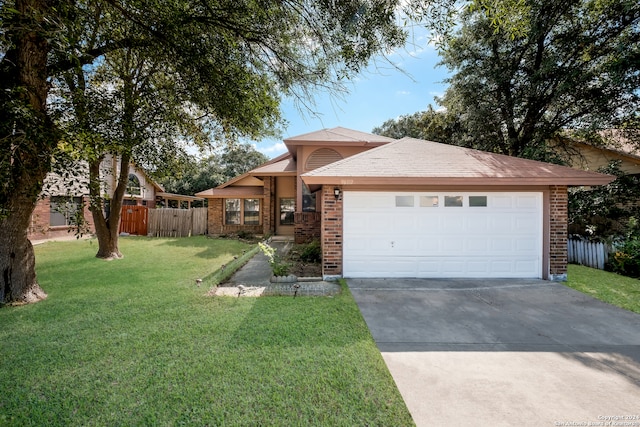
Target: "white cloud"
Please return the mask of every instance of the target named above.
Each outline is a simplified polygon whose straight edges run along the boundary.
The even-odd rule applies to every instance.
[[[270,146],[264,147],[257,147],[257,150],[262,153],[271,158],[275,157],[287,151],[287,148],[284,142],[279,142]]]
[[[412,92],[404,90],[400,90],[395,92],[397,93],[395,94],[403,96],[408,95],[412,94],[410,93]]]

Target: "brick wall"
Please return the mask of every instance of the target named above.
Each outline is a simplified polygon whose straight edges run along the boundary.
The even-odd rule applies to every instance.
[[[568,195],[566,186],[550,186],[550,213],[549,218],[550,222],[549,226],[550,236],[549,267],[549,279],[557,281],[566,281],[567,275],[567,264],[568,260],[567,251],[568,204],[567,199]]]
[[[75,228],[70,228],[66,226],[62,226],[50,227],[50,217],[51,207],[49,198],[38,200],[31,218],[31,223],[28,232],[28,238],[32,240],[39,240],[73,236],[75,232]],[[93,219],[89,207],[89,197],[83,197],[84,206],[83,213],[88,229],[88,233],[94,233],[95,229],[93,223]]]
[[[214,236],[232,234],[236,234],[240,232],[245,232],[258,235],[263,234],[263,225],[252,225],[234,224],[228,225],[224,224],[224,199],[220,198],[213,199],[209,199],[207,215],[208,234]]]
[[[224,234],[222,228],[224,224],[224,199],[209,199],[209,205],[207,209],[207,232],[212,235],[215,236],[222,234]]]
[[[343,202],[342,197],[336,201],[334,194],[334,186],[328,186],[324,185],[321,192],[322,202],[321,239],[323,257],[322,264],[324,278],[333,278],[342,276],[343,235]]]
[[[296,212],[294,216],[295,232],[294,230],[295,239],[295,243],[307,243],[313,240],[321,238],[321,214],[318,212]]]
[[[213,235],[218,235],[223,234],[223,225],[224,221],[223,210],[223,199],[217,198],[215,199],[209,199],[208,202],[207,220],[208,230],[208,234]]]
[[[263,235],[271,234],[271,235],[275,234],[275,227],[274,208],[273,204],[275,199],[274,197],[275,181],[275,177],[263,177],[264,182],[262,211],[263,219]]]

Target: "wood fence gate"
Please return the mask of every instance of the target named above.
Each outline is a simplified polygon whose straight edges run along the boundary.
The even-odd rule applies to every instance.
[[[122,206],[121,219],[119,231],[121,233],[127,233],[133,235],[139,235],[146,236],[148,228],[148,208],[145,206]]]

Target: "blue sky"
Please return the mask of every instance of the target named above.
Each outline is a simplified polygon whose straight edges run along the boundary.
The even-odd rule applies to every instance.
[[[377,60],[368,70],[347,84],[350,93],[338,97],[325,93],[317,93],[315,97],[315,105],[314,109],[319,117],[300,112],[291,100],[284,100],[282,104],[283,117],[290,123],[282,135],[286,138],[322,129],[339,126],[367,132],[389,119],[423,110],[430,104],[435,105],[434,96],[442,96],[447,86],[442,82],[448,75],[445,67],[436,67],[439,58],[436,50],[429,42],[425,31],[422,35],[413,35],[405,48],[388,55],[388,59],[404,71],[397,70],[383,60]],[[281,140],[268,139],[254,144],[257,150],[272,158],[287,151]]]

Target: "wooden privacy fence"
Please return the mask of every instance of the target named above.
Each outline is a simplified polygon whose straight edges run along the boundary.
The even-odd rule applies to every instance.
[[[149,209],[148,232],[150,236],[159,237],[183,237],[206,234],[207,228],[207,208],[180,209],[166,208],[161,209]]]
[[[603,270],[608,260],[610,249],[606,244],[599,242],[591,242],[579,239],[568,239],[568,262],[582,265]]]

